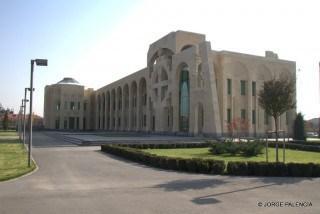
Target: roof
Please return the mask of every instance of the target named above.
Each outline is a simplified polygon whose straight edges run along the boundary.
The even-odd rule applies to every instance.
[[[64,77],[66,78],[62,78],[64,79],[56,83],[59,84],[63,84],[76,85],[80,85],[80,83],[76,80],[70,77]]]

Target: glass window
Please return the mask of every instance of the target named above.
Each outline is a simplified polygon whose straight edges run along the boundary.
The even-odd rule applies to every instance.
[[[241,119],[244,120],[246,119],[246,110],[245,109],[241,109]]]
[[[58,110],[59,112],[60,108],[60,102],[58,102],[56,106],[56,110]]]
[[[254,80],[252,83],[252,96],[256,96],[256,83]]]
[[[245,80],[241,80],[241,95],[246,95],[246,81]]]
[[[180,106],[179,107],[179,119],[180,131],[187,132],[189,131],[189,74],[188,69],[189,68],[185,67],[181,70],[180,76],[180,80],[179,89],[180,89],[179,93],[180,97],[179,101]]]
[[[227,79],[227,94],[230,95],[232,94],[232,80],[231,79]]]
[[[256,114],[255,110],[252,110],[252,124],[256,124]]]
[[[78,110],[80,110],[80,102],[78,102]]]
[[[227,122],[230,123],[231,123],[231,110],[229,107],[227,110]]]
[[[87,108],[87,103],[85,102],[83,106],[84,110],[85,112]]]
[[[70,110],[75,110],[75,103],[74,102],[70,102]]]

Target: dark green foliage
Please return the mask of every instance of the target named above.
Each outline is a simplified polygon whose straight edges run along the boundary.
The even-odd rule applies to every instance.
[[[306,137],[304,125],[304,119],[302,114],[300,113],[298,113],[294,122],[294,139],[298,140],[302,140],[305,141],[306,139]]]
[[[240,154],[244,156],[255,156],[262,153],[262,151],[264,147],[264,145],[259,142],[240,142],[242,143],[234,142],[226,142],[224,143],[219,143],[211,144],[211,148],[210,151],[214,154],[232,154],[230,155]]]
[[[313,176],[313,172],[312,172],[314,167],[312,163],[302,164],[304,163],[289,163],[287,164],[288,172],[289,176],[302,177],[309,177]]]
[[[231,175],[247,175],[248,173],[247,163],[246,162],[234,161],[230,161],[229,163],[228,161],[227,169],[227,173]]]
[[[8,111],[5,111],[5,113],[3,121],[3,128],[4,130],[8,130],[9,123],[8,112],[10,111],[6,110]]]
[[[177,170],[187,172],[217,174],[224,174],[226,166],[225,162],[221,160],[203,159],[196,158],[192,159],[177,158],[171,157],[159,156],[144,152],[143,150],[136,149],[131,146],[130,147],[121,145],[102,145],[101,150],[111,154],[119,156],[129,160],[142,163],[154,167],[165,169]],[[289,164],[282,163],[250,162],[234,162],[230,161],[227,166],[227,174],[234,175],[269,176],[292,176],[315,177],[320,177],[320,164],[308,163],[287,163]]]
[[[258,156],[256,155],[261,154],[264,147],[264,145],[258,142],[250,142],[243,144],[241,148],[241,150],[243,153],[243,155],[248,157],[253,156]]]
[[[226,167],[226,165],[224,161],[222,160],[207,160],[208,162],[209,170],[210,174],[223,174]]]
[[[320,152],[320,147],[318,146],[310,145],[306,145],[302,143],[292,142],[288,142],[290,143],[286,143],[285,147],[287,148],[285,149],[289,149],[305,151]],[[275,143],[271,142],[269,142],[268,146],[271,147],[275,147]],[[279,142],[279,147],[283,148],[282,147],[282,142]]]

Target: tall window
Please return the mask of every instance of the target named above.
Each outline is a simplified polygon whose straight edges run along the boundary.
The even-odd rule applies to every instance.
[[[232,94],[232,80],[231,79],[227,79],[227,94],[230,95]]]
[[[80,110],[80,102],[78,102],[78,110]]]
[[[240,91],[241,89],[241,95],[246,95],[246,81],[245,80],[241,80],[241,86]]]
[[[75,110],[75,103],[74,102],[70,102],[70,110]]]
[[[189,131],[189,72],[187,67],[183,67],[180,74],[179,95],[179,105],[180,103],[179,110],[179,119],[180,131],[187,132]]]
[[[56,110],[59,111],[61,106],[60,107],[60,102],[58,102],[56,106]]]
[[[87,108],[87,103],[85,102],[83,106],[84,110],[85,112]]]
[[[252,96],[256,96],[256,83],[254,80],[252,83]]]
[[[256,124],[256,111],[254,110],[252,110],[252,124]]]
[[[241,109],[241,119],[244,120],[246,119],[246,110],[245,109]]]
[[[227,110],[227,122],[230,123],[231,123],[231,110],[229,107]]]

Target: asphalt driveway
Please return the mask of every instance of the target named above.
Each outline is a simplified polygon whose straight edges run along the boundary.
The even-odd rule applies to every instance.
[[[154,213],[243,213],[316,213],[320,213],[320,179],[298,178],[265,178],[217,176],[190,174],[155,169],[123,160],[100,152],[98,147],[80,147],[57,140],[41,133],[34,133],[34,157],[40,169],[32,174],[16,180],[0,183],[0,214],[31,213],[29,214],[74,213],[80,214],[109,213],[147,214]]]

